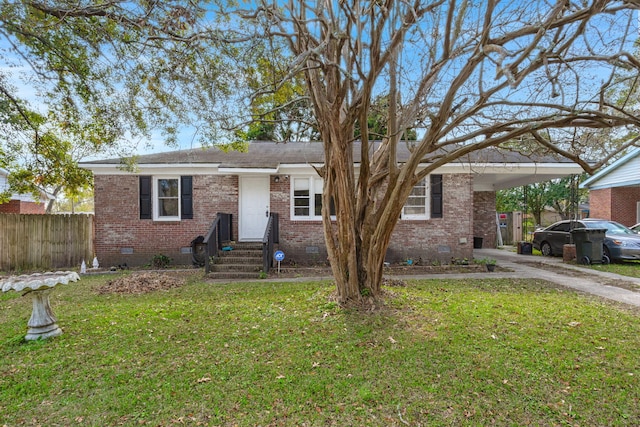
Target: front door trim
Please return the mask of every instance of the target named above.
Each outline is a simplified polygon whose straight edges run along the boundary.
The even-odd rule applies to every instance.
[[[239,241],[261,241],[268,221],[268,217],[270,209],[270,180],[269,176],[256,176],[240,176],[239,179]]]

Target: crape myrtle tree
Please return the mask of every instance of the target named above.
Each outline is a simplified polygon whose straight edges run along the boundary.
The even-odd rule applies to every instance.
[[[591,171],[594,148],[581,143],[581,130],[639,124],[635,114],[607,100],[617,69],[638,70],[638,63],[628,51],[637,36],[635,2],[599,1],[582,2],[418,1],[387,1],[257,2],[254,9],[239,15],[253,22],[258,37],[286,41],[294,55],[289,75],[303,73],[325,151],[325,164],[317,171],[324,180],[323,219],[327,247],[340,300],[346,302],[380,294],[384,258],[395,224],[413,187],[438,168],[475,151],[524,138],[532,140],[535,146],[568,157]],[[382,93],[388,96],[388,125],[379,143],[369,142],[367,122],[374,99]],[[421,129],[420,137],[409,145],[410,157],[400,163],[397,154],[405,129]],[[360,165],[354,169],[354,129],[360,129]],[[600,162],[615,154],[597,147]],[[335,202],[336,219],[332,221],[328,207]]]
[[[631,103],[610,100],[620,73],[637,74],[640,64],[631,53],[637,33],[637,1],[569,0],[523,2],[446,0],[314,1],[257,1],[248,3],[115,1],[104,3],[31,0],[16,3],[55,23],[45,28],[54,34],[66,29],[71,40],[89,40],[87,52],[109,47],[107,60],[87,65],[104,91],[103,101],[119,101],[133,107],[125,110],[139,128],[142,123],[191,123],[206,140],[219,141],[223,130],[228,130],[232,141],[238,129],[259,118],[278,118],[254,109],[256,99],[275,101],[267,96],[294,82],[303,82],[302,90],[288,91],[292,96],[287,105],[299,98],[307,101],[325,153],[325,164],[316,171],[324,180],[322,215],[327,248],[340,302],[349,303],[380,295],[384,259],[394,227],[414,186],[441,166],[481,149],[502,146],[527,152],[553,152],[573,160],[589,171],[637,142],[633,139],[588,145],[590,133],[607,128],[613,137],[623,127],[636,129],[639,121]],[[279,51],[288,63],[278,63],[278,72],[263,73],[257,86],[243,73],[270,49]],[[377,127],[379,136],[371,139],[369,123],[374,101],[386,97],[386,126]],[[360,140],[359,164],[354,168],[354,140]],[[406,143],[410,156],[399,160],[397,148]],[[116,112],[112,122],[121,123],[122,110],[104,108]],[[402,136],[415,128],[415,142]],[[334,204],[336,216],[332,219],[328,208]],[[101,109],[89,110],[93,118]],[[272,109],[283,111],[276,101]],[[19,22],[32,15],[19,15]],[[120,98],[116,89],[126,90]]]

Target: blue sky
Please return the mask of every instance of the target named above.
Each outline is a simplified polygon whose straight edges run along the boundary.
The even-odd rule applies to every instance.
[[[185,126],[181,129],[177,147],[171,147],[166,145],[162,136],[159,132],[153,132],[150,140],[136,139],[128,141],[131,146],[131,151],[140,154],[152,152],[167,151],[175,149],[187,149],[199,147],[196,136],[196,128]],[[5,63],[0,65],[0,72],[6,75],[10,79],[17,89],[19,97],[30,101],[32,107],[41,111],[43,110],[43,105],[38,99],[33,85],[29,84],[30,69],[24,66],[18,67],[10,67]],[[6,56],[6,41],[0,40],[0,50],[3,50]],[[594,77],[598,75],[597,70],[592,70]],[[517,5],[518,1],[504,4]],[[18,59],[9,57],[9,61]],[[98,157],[103,159],[104,155],[98,155]],[[637,21],[640,22],[640,14]],[[406,82],[402,82],[406,85],[409,86]]]

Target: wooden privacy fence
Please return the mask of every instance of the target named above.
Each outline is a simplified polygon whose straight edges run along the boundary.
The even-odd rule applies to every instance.
[[[94,217],[90,214],[33,215],[11,214],[0,214],[0,271],[45,270],[79,267],[83,259],[90,265],[94,255]]]

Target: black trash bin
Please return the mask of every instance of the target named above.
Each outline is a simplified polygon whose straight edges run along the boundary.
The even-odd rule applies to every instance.
[[[206,245],[204,242],[204,236],[198,236],[191,242],[192,258],[192,262],[194,266],[201,267],[205,265],[206,257],[207,256]]]
[[[604,254],[604,242],[606,229],[577,228],[570,231],[575,244],[576,250],[576,259],[578,263],[587,265],[592,264],[608,264],[610,261],[608,257]]]
[[[532,255],[532,249],[533,251],[532,243],[524,241],[522,241],[517,243],[517,252],[518,254],[527,255]]]

